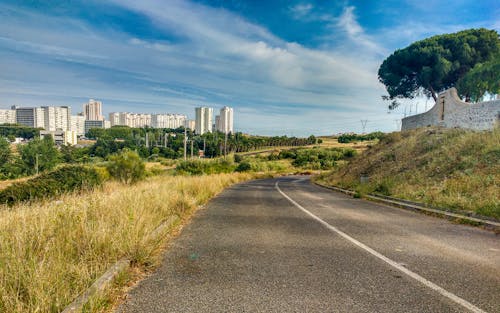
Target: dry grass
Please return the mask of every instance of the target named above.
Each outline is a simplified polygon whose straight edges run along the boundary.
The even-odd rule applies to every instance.
[[[423,129],[409,132],[393,133],[339,170],[319,178],[324,182],[349,188],[356,189],[361,192],[376,192],[425,203],[429,205],[460,211],[469,211],[500,219],[500,128],[491,131],[479,132],[454,129]],[[359,185],[359,176],[366,173],[370,178],[370,184]]]
[[[325,136],[326,137],[318,137],[319,140],[320,138],[323,142],[318,146],[329,148],[351,148],[355,150],[359,153],[365,151],[368,147],[377,143],[377,140],[369,141],[352,142],[348,143],[339,143],[337,139],[337,138]]]
[[[154,177],[132,186],[126,186],[116,183],[107,183],[104,188],[85,195],[67,195],[55,201],[29,205],[20,205],[9,209],[0,207],[0,312],[59,312],[79,294],[83,291],[114,262],[123,257],[127,257],[137,264],[148,265],[162,245],[165,234],[152,235],[154,229],[169,217],[175,215],[183,216],[205,202],[231,184],[251,178],[250,174],[235,173],[193,177],[180,177],[162,176]]]

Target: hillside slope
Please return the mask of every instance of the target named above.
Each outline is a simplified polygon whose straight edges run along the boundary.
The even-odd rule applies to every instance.
[[[316,179],[324,183],[357,190],[361,193],[377,193],[420,202],[433,206],[454,210],[467,211],[500,219],[500,127],[492,131],[479,132],[455,129],[428,128],[405,132],[397,132],[389,134],[378,143],[353,159],[348,163],[330,173],[321,176]],[[369,183],[360,184],[360,176],[369,176]]]

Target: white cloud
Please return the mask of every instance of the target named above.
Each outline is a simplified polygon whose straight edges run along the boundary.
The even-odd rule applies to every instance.
[[[289,11],[291,15],[294,19],[301,19],[307,16],[311,12],[314,7],[312,4],[308,3],[300,3],[289,8]]]

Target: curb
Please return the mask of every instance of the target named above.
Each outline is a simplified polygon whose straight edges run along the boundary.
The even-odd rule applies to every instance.
[[[91,298],[96,295],[103,292],[107,288],[117,275],[121,273],[130,267],[131,261],[126,258],[122,258],[114,264],[101,276],[84,292],[79,296],[60,313],[66,313],[81,312],[86,303],[88,303]],[[150,236],[156,237],[161,231],[172,226],[176,222],[181,218],[176,215],[172,215],[167,220],[162,223],[155,229],[151,232]]]
[[[496,233],[500,233],[500,223],[495,221],[453,213],[438,209],[429,208],[417,203],[401,199],[380,196],[369,194],[362,197],[365,199],[393,206],[404,209],[421,212],[427,214],[447,218],[453,220],[462,222],[462,221],[472,225],[480,225],[487,229],[492,230]],[[343,193],[352,196],[356,193],[353,191],[334,186],[329,186],[316,182],[312,182],[321,187]]]

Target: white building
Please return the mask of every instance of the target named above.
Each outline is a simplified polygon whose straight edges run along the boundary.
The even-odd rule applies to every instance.
[[[104,120],[104,116],[102,114],[102,103],[101,101],[97,101],[93,99],[89,99],[88,103],[83,104],[83,112],[86,120]]]
[[[76,132],[77,136],[81,136],[85,135],[85,117],[82,115],[78,115],[74,116],[71,116],[71,125],[70,130]]]
[[[16,110],[10,109],[0,109],[0,124],[15,124],[16,122]]]
[[[45,128],[45,120],[44,111],[42,108],[30,107],[17,107],[13,107],[16,113],[16,123],[22,125],[35,128]]]
[[[212,132],[213,109],[214,108],[205,107],[199,107],[195,109],[195,132],[200,135],[205,133],[208,132]]]
[[[62,106],[58,107],[54,106],[42,106],[41,109],[43,110],[44,120],[44,129],[48,131],[54,131],[58,130],[67,131],[71,129],[71,111],[70,107],[66,106]]]
[[[220,110],[220,115],[218,129],[220,131],[227,134],[229,133],[233,133],[234,132],[233,127],[233,109],[229,107],[225,106]]]
[[[195,131],[195,127],[196,123],[195,120],[188,120],[187,123],[187,128],[193,131]]]
[[[40,131],[40,138],[44,138],[46,136],[50,134],[56,145],[76,145],[77,143],[77,133],[73,131],[61,130],[51,131],[43,130],[45,131]]]
[[[169,128],[173,129],[181,127],[186,125],[187,117],[188,116],[176,114],[153,114],[152,117],[151,122],[151,126],[155,128]]]
[[[111,112],[113,113],[109,113],[109,119],[111,126],[120,125],[120,113],[118,112]]]

